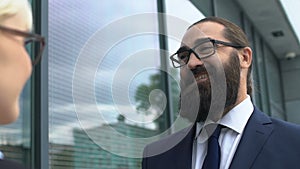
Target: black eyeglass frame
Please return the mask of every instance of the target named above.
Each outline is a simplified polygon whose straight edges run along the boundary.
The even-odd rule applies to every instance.
[[[238,49],[240,49],[246,47],[246,46],[235,44],[228,42],[226,42],[209,38],[204,38],[201,43],[198,44],[194,47],[190,49],[182,50],[181,51],[182,47],[177,50],[177,52],[171,55],[170,58],[172,62],[173,67],[175,68],[179,68],[187,64],[189,61],[191,53],[194,53],[196,57],[200,60],[211,56],[214,55],[218,46],[216,45],[220,44],[226,46],[232,47]],[[203,57],[199,57],[199,56],[194,50],[199,46],[207,42],[211,42],[213,45],[213,49],[214,49],[212,53],[208,55]],[[186,52],[186,51],[188,52],[188,56],[187,60],[185,64],[181,64],[179,60],[175,59],[174,56],[175,56],[181,52]],[[176,66],[174,62],[178,63],[179,65],[180,66]]]
[[[32,61],[32,65],[35,66],[41,59],[43,51],[45,47],[45,38],[42,36],[38,34],[31,33],[18,30],[11,28],[10,28],[0,25],[0,30],[2,30],[11,34],[12,34],[26,38],[26,42],[25,40],[24,45],[28,44],[28,43],[36,41],[40,43],[41,45],[37,55],[36,56]]]

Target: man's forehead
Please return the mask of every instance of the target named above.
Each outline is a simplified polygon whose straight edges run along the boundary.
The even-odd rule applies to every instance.
[[[223,40],[223,36],[222,32],[224,28],[224,26],[217,23],[211,22],[205,22],[193,26],[188,29],[184,35],[182,41],[182,46],[187,46],[191,47],[195,45],[199,39],[204,39],[208,38],[217,39]]]
[[[201,39],[207,37],[202,30],[197,27],[193,26],[194,27],[189,28],[184,35],[182,40],[182,44],[184,44],[188,46],[194,44],[197,39]]]

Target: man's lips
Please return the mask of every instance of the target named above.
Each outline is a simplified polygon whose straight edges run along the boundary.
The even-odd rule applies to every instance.
[[[192,71],[196,81],[198,82],[196,83],[203,82],[204,82],[208,80],[209,78],[208,73],[204,67],[198,67],[192,70]]]
[[[202,74],[197,74],[199,75],[195,76],[195,80],[198,82],[203,82],[208,80],[208,74],[206,73]]]

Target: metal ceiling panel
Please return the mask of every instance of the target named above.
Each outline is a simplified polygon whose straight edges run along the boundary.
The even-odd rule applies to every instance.
[[[296,55],[300,55],[300,46],[295,33],[293,30],[291,25],[285,13],[281,4],[278,0],[235,0],[240,6],[251,21],[254,26],[264,39],[275,54],[278,59],[284,59],[288,53],[295,52]]]

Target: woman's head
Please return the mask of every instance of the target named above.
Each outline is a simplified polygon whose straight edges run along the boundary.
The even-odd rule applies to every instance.
[[[17,35],[5,30],[0,29],[0,95],[0,124],[5,124],[10,123],[16,120],[19,114],[19,107],[18,103],[20,94],[31,73],[32,67],[30,58],[26,50],[24,45],[25,37]],[[0,26],[10,29],[26,32],[30,31],[32,27],[32,14],[30,5],[27,0],[0,0]]]
[[[27,30],[31,30],[32,26],[32,14],[31,7],[28,1],[29,0],[1,0],[0,5],[0,25],[2,21],[5,20],[18,13],[22,13],[25,25],[24,26]]]

